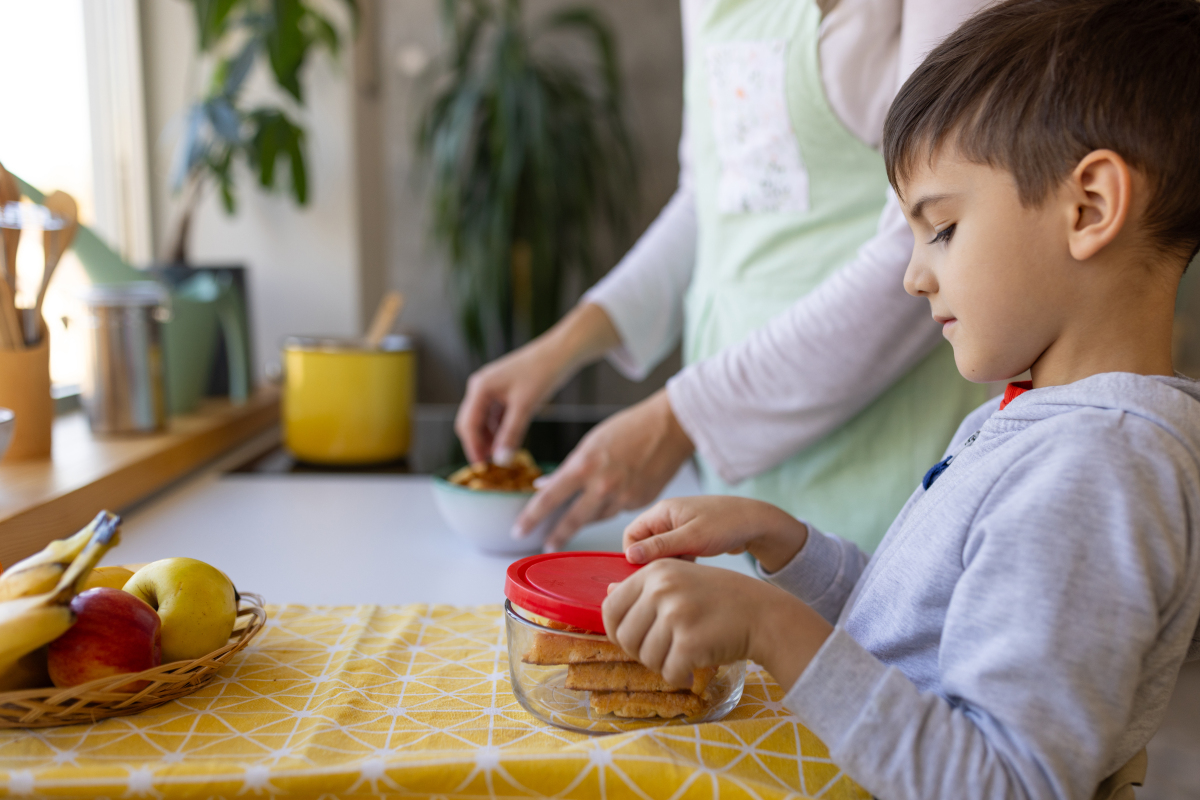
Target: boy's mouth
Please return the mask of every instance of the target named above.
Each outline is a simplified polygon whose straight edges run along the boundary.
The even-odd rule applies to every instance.
[[[943,331],[943,335],[946,335],[951,327],[957,322],[957,319],[953,317],[945,317],[937,315],[934,315],[934,319],[938,324],[942,325]]]

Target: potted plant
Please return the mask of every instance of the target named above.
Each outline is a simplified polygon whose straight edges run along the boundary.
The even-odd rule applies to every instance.
[[[172,318],[165,330],[169,408],[173,414],[191,411],[205,394],[227,394],[236,401],[246,398],[253,380],[245,270],[236,264],[195,268],[189,259],[189,232],[199,201],[208,189],[217,188],[226,213],[236,212],[234,165],[241,159],[257,177],[259,185],[269,191],[284,190],[283,172],[288,173],[287,189],[298,206],[308,204],[308,178],[305,128],[295,119],[305,100],[300,75],[311,53],[324,50],[337,57],[344,37],[332,20],[307,0],[190,0],[196,21],[198,62],[194,69],[203,87],[182,115],[182,130],[175,151],[171,175],[172,189],[184,198],[167,251],[167,263],[154,271],[172,290]],[[254,65],[264,63],[274,81],[274,97],[259,101],[248,101],[243,90]],[[357,0],[344,0],[353,24],[357,23]]]
[[[634,152],[622,112],[622,96],[614,35],[599,13],[587,8],[560,10],[533,24],[523,18],[520,0],[441,0],[448,46],[429,105],[419,125],[418,148],[431,172],[433,236],[448,252],[462,330],[473,354],[482,360],[494,356],[549,328],[559,317],[570,280],[589,284],[595,273],[595,245],[601,230],[613,233],[618,241],[627,239],[636,190]],[[584,43],[568,61],[554,46],[553,38],[576,36]]]
[[[227,214],[237,210],[232,167],[240,157],[257,175],[260,185],[271,192],[283,187],[278,165],[283,160],[290,178],[288,188],[297,205],[306,205],[308,197],[305,130],[293,117],[304,101],[300,74],[311,52],[324,49],[336,58],[343,37],[333,22],[306,0],[189,0],[194,10],[201,75],[207,76],[203,89],[183,114],[183,127],[173,161],[171,180],[173,190],[185,198],[171,241],[169,262],[188,263],[188,236],[193,215],[203,192],[215,184]],[[259,59],[267,64],[277,89],[278,101],[247,105],[242,94],[247,76]],[[357,0],[344,0],[353,20],[357,21]]]

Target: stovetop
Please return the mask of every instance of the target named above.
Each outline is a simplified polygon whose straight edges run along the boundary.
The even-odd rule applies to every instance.
[[[412,445],[408,457],[390,463],[358,466],[334,466],[309,464],[296,460],[280,445],[230,470],[234,473],[253,474],[429,474],[446,467],[464,463],[466,459],[453,429],[453,424],[457,406],[452,404],[419,404],[414,408]],[[611,405],[556,405],[547,407],[536,416],[525,439],[525,446],[538,462],[559,464],[591,428],[623,407]]]

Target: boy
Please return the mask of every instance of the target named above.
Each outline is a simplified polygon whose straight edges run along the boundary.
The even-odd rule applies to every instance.
[[[611,589],[603,611],[609,638],[681,687],[692,669],[749,657],[764,665],[786,691],[785,705],[828,744],[833,759],[863,786],[882,799],[1127,797],[1185,658],[1200,655],[1200,384],[1172,374],[1171,319],[1178,281],[1200,244],[1200,6],[1195,0],[1009,0],[973,18],[932,53],[902,89],[888,117],[884,147],[889,173],[916,237],[905,289],[928,299],[964,375],[976,381],[1004,380],[1029,370],[1033,379],[976,411],[963,423],[944,461],[932,468],[893,524],[874,558],[761,502],[723,496],[665,501],[644,514],[625,531],[626,557],[649,566]],[[770,584],[668,557],[751,552]]]

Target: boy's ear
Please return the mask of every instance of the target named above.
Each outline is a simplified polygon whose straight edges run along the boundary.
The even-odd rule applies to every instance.
[[[1068,236],[1069,249],[1073,258],[1083,261],[1093,257],[1114,240],[1125,226],[1132,202],[1132,174],[1128,165],[1120,155],[1110,150],[1095,150],[1081,160],[1068,179],[1067,196],[1072,205],[1071,227]]]

